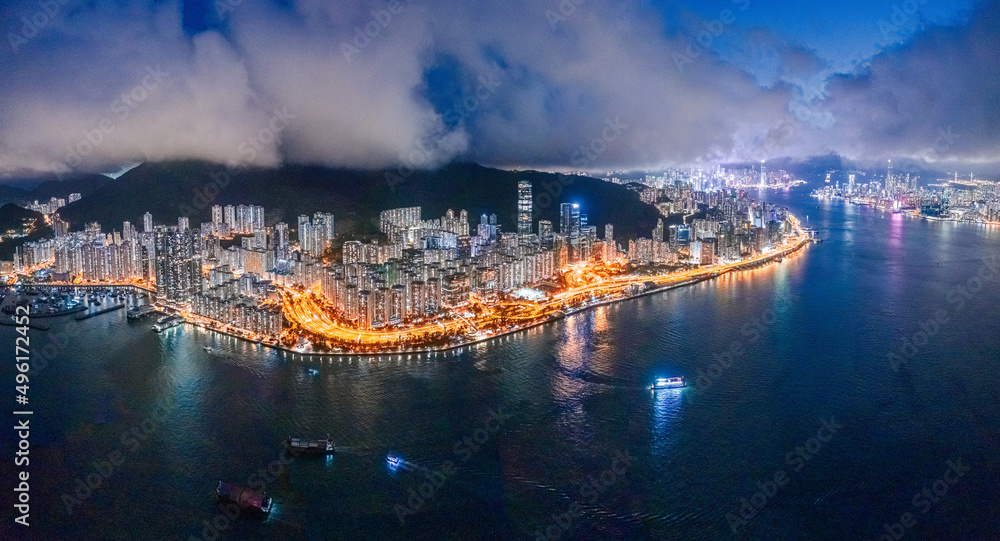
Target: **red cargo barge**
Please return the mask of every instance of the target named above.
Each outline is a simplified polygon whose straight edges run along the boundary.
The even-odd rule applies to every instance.
[[[265,494],[261,494],[249,488],[239,484],[220,481],[217,488],[217,496],[222,500],[231,502],[237,504],[240,508],[262,514],[266,516],[270,512],[272,503],[271,498]]]

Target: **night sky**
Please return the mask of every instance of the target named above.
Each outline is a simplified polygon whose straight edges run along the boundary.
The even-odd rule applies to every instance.
[[[868,165],[892,158],[942,170],[1000,172],[1000,3],[995,0],[841,0],[834,2],[731,0],[695,2],[568,0],[508,0],[493,2],[405,0],[386,1],[250,0],[131,2],[68,0],[3,1],[0,12],[0,175],[9,177],[72,171],[110,171],[134,162],[192,158],[245,166],[303,163],[353,167],[431,167],[457,158],[502,167],[593,169],[678,166],[836,154]]]

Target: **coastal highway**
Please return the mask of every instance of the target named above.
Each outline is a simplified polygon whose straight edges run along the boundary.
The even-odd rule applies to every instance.
[[[477,315],[447,319],[426,319],[395,328],[363,329],[333,316],[330,307],[315,289],[303,292],[286,288],[282,289],[282,305],[285,315],[293,325],[312,334],[348,345],[362,346],[366,349],[382,347],[397,348],[404,344],[416,345],[434,335],[460,335],[466,333],[475,333],[482,328],[494,328],[503,332],[552,317],[567,307],[577,306],[591,299],[609,299],[626,297],[629,286],[642,286],[650,282],[657,287],[718,275],[756,265],[792,252],[802,247],[809,239],[796,218],[790,216],[795,234],[785,238],[784,242],[765,253],[736,262],[650,276],[621,274],[621,262],[606,264],[574,264],[564,272],[567,288],[542,301],[508,300],[486,303],[473,299],[469,312]]]

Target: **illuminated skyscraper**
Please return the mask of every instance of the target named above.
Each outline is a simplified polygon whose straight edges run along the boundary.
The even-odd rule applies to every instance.
[[[539,236],[541,243],[543,249],[551,249],[554,241],[553,229],[551,221],[545,220],[539,220]]]
[[[529,244],[532,231],[532,182],[523,180],[518,182],[518,211],[517,232],[520,245],[524,246]]]
[[[560,207],[560,232],[568,241],[570,252],[569,256],[571,261],[576,261],[576,253],[579,247],[580,239],[580,210],[578,204],[563,203]]]

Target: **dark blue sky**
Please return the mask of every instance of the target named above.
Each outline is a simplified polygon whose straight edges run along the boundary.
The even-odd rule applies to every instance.
[[[409,0],[243,0],[131,2],[120,0],[17,1],[0,5],[0,28],[6,37],[0,52],[0,174],[104,169],[145,160],[188,158],[267,165],[295,162],[362,167],[429,167],[457,157],[499,166],[585,169],[694,164],[836,154],[871,163],[892,157],[923,166],[1000,169],[1000,72],[995,51],[1000,49],[999,4],[973,0],[844,0],[824,3],[735,0],[697,2],[530,0],[479,3]],[[619,126],[613,141],[603,140],[607,125]]]

